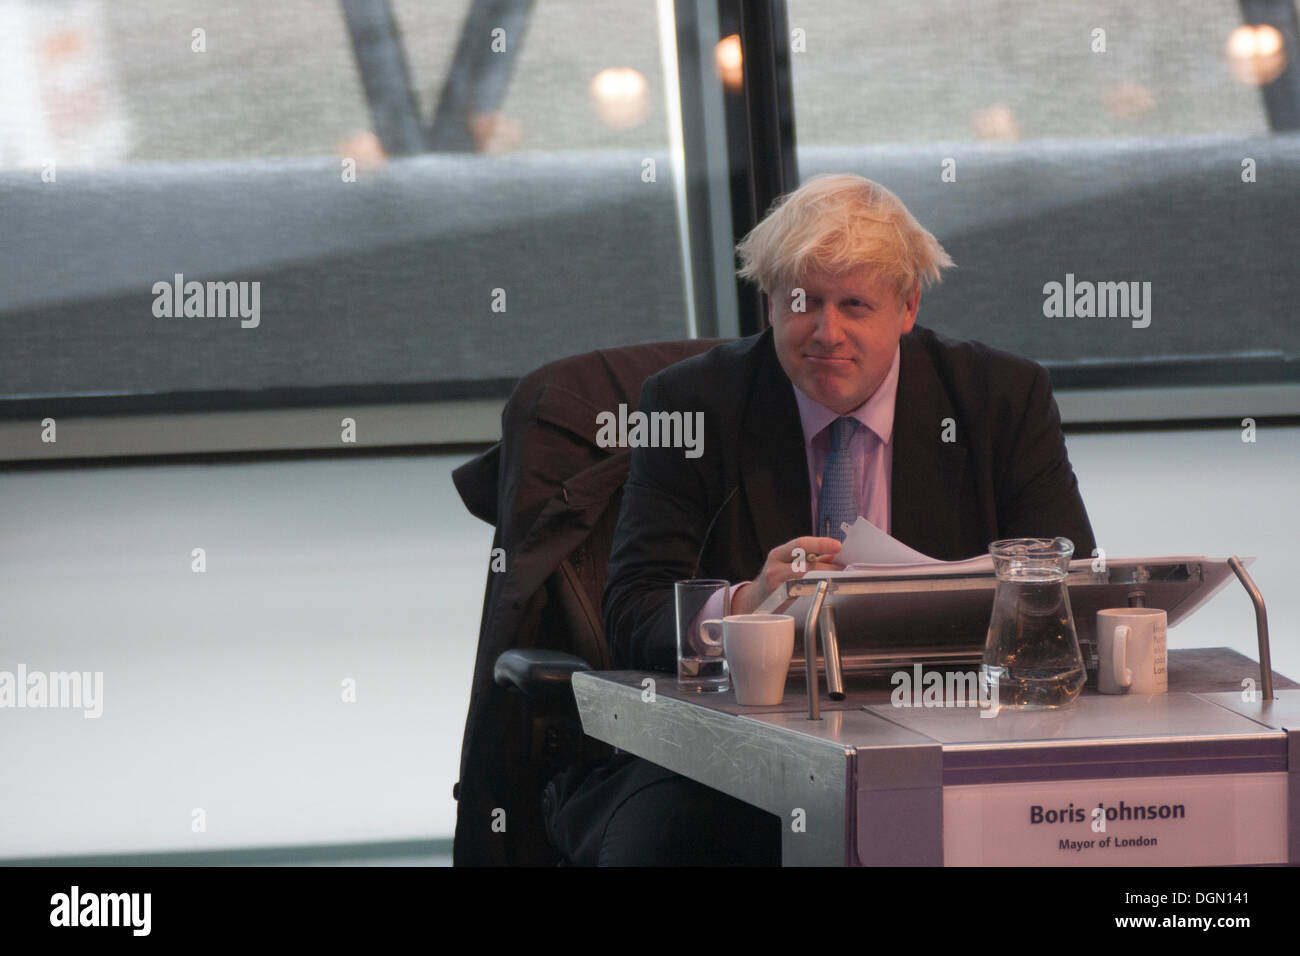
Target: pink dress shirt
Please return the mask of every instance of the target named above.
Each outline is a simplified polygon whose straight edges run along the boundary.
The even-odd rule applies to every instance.
[[[859,514],[886,533],[890,533],[891,482],[893,445],[892,436],[900,363],[900,350],[897,346],[890,368],[882,382],[868,400],[848,414],[865,426],[856,429],[850,444],[850,452],[854,460],[856,497],[859,505]],[[822,536],[821,529],[815,528],[822,475],[829,450],[830,435],[829,426],[840,416],[837,412],[814,401],[794,387],[804,438],[804,446],[808,465],[811,500],[810,526],[815,536]],[[720,593],[707,604],[699,619],[716,618],[721,614],[722,597]],[[741,587],[750,581],[731,585],[729,599]]]
[[[848,414],[864,426],[856,429],[850,443],[850,453],[854,461],[856,499],[859,506],[859,514],[886,533],[890,533],[891,474],[893,446],[892,436],[901,353],[897,348],[890,368],[880,385],[868,400]],[[829,453],[830,435],[829,427],[840,415],[834,411],[815,402],[795,387],[795,396],[799,411],[809,472],[813,535],[823,537],[823,530],[815,527],[823,470]]]

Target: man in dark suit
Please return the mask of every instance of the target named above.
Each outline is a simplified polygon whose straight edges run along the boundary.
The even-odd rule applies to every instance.
[[[1066,450],[1046,370],[1028,360],[975,343],[953,341],[915,325],[922,285],[952,261],[888,190],[858,176],[816,177],[787,198],[741,243],[742,273],[758,281],[770,299],[769,329],[673,365],[645,382],[641,411],[703,413],[704,443],[698,458],[666,447],[634,449],[612,553],[604,604],[606,636],[618,667],[676,671],[673,582],[698,576],[732,581],[732,613],[750,612],[784,581],[807,570],[831,568],[843,536],[837,529],[860,514],[907,545],[937,559],[958,560],[984,553],[992,540],[1014,537],[1068,537],[1082,556],[1094,549],[1093,536]],[[640,759],[623,756],[597,775],[570,813],[588,813],[590,828],[569,847],[578,863],[779,863],[780,820]]]

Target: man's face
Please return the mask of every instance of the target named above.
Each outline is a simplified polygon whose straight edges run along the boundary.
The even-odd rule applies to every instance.
[[[778,359],[787,376],[809,398],[844,415],[868,400],[888,373],[900,336],[912,329],[920,303],[919,283],[906,301],[900,300],[891,282],[862,270],[848,273],[808,272],[796,286],[805,290],[805,312],[793,311],[794,297],[772,298],[770,316]]]

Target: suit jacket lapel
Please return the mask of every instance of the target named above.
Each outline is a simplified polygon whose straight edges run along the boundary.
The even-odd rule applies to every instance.
[[[954,407],[923,345],[909,334],[900,340],[900,369],[895,411],[891,481],[891,536],[928,555],[942,559],[966,556],[954,553],[961,549],[958,532],[962,525],[958,511],[962,498],[958,492],[965,473],[968,439],[962,432]],[[954,423],[954,441],[944,442],[945,422],[949,417]]]
[[[803,433],[792,386],[778,363],[769,329],[758,346],[759,365],[752,383],[740,448],[741,479],[763,556],[777,545],[811,532],[811,498]]]

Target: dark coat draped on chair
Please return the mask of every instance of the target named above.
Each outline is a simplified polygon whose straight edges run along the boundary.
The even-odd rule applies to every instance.
[[[598,670],[611,666],[601,621],[601,596],[605,585],[611,541],[629,465],[629,450],[598,445],[598,413],[636,409],[643,380],[667,366],[717,345],[717,340],[690,340],[605,349],[549,363],[521,379],[503,411],[502,440],[452,473],[456,487],[469,512],[495,526],[493,552],[504,559],[504,570],[488,572],[474,676],[463,740],[457,796],[458,812],[453,854],[455,865],[540,865],[560,859],[547,840],[540,801],[549,773],[533,760],[536,713],[526,698],[495,685],[492,672],[498,655],[511,648],[548,648],[576,654]]]

